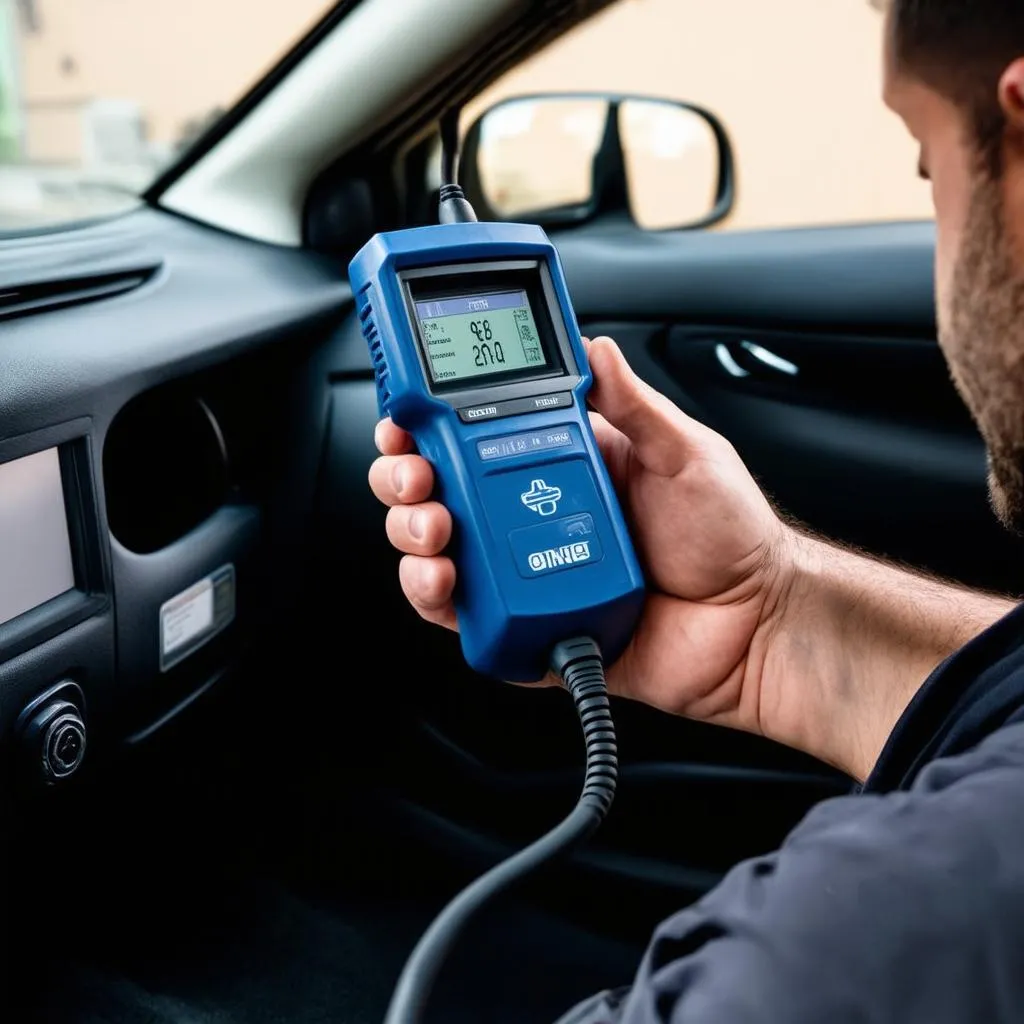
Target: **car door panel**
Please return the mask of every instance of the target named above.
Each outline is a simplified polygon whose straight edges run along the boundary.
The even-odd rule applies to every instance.
[[[811,529],[882,555],[981,587],[1011,592],[1022,565],[1019,548],[997,523],[987,501],[985,448],[952,383],[935,339],[932,269],[934,241],[931,225],[911,224],[719,235],[649,234],[594,226],[558,238],[583,330],[616,336],[637,372],[688,412],[728,436],[780,509]],[[755,359],[749,348],[782,360],[783,370]],[[629,319],[621,314],[643,301],[648,312]],[[620,273],[612,269],[616,252],[628,252]],[[613,304],[619,307],[614,321],[603,315]]]
[[[651,326],[598,320],[582,326],[588,334],[616,337],[637,372],[688,412],[729,438],[781,511],[825,536],[977,586],[1012,592],[1020,570],[1020,552],[1013,538],[1000,527],[987,502],[985,448],[951,380],[935,341],[691,324]],[[743,359],[743,344],[766,350],[799,370],[794,376]],[[972,543],[952,542],[968,536]]]

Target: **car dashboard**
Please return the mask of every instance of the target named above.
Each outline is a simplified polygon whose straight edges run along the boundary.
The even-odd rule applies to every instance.
[[[0,310],[0,732],[7,767],[35,782],[56,783],[76,773],[86,749],[140,742],[236,669],[244,658],[279,643],[308,593],[305,545],[316,505],[317,477],[330,424],[332,380],[368,395],[373,387],[360,338],[341,329],[351,295],[338,262],[238,239],[147,209],[79,231],[71,260],[65,234],[58,251],[44,234],[33,240],[30,260],[7,261],[0,244],[0,267],[8,304]],[[362,415],[358,449],[367,456],[372,416]]]

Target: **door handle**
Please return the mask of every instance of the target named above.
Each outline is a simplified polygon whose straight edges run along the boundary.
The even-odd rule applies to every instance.
[[[740,378],[754,375],[795,377],[799,375],[799,367],[791,361],[754,342],[744,340],[737,343],[718,343],[715,347],[715,355],[722,368],[733,377]]]

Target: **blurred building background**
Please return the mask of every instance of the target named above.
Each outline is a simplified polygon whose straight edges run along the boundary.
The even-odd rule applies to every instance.
[[[546,90],[605,89],[692,100],[713,109],[727,124],[738,154],[740,201],[727,227],[799,225],[929,216],[928,189],[915,178],[916,153],[895,118],[882,107],[879,96],[880,18],[863,0],[621,0],[617,4],[505,77],[474,104],[471,113],[518,93]],[[330,5],[321,0],[0,0],[0,228],[74,216],[84,203],[92,214],[122,204],[210,121],[235,101]],[[396,18],[401,16],[401,0],[393,0]]]

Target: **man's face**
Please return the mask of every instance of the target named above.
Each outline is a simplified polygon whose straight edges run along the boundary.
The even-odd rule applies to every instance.
[[[887,44],[884,93],[886,102],[903,120],[920,147],[920,173],[931,181],[936,218],[936,290],[940,344],[956,385],[976,421],[987,446],[989,461],[989,485],[994,509],[1004,525],[1024,533],[1024,155],[1004,146],[1001,171],[996,175],[980,152],[965,111],[897,64]]]

